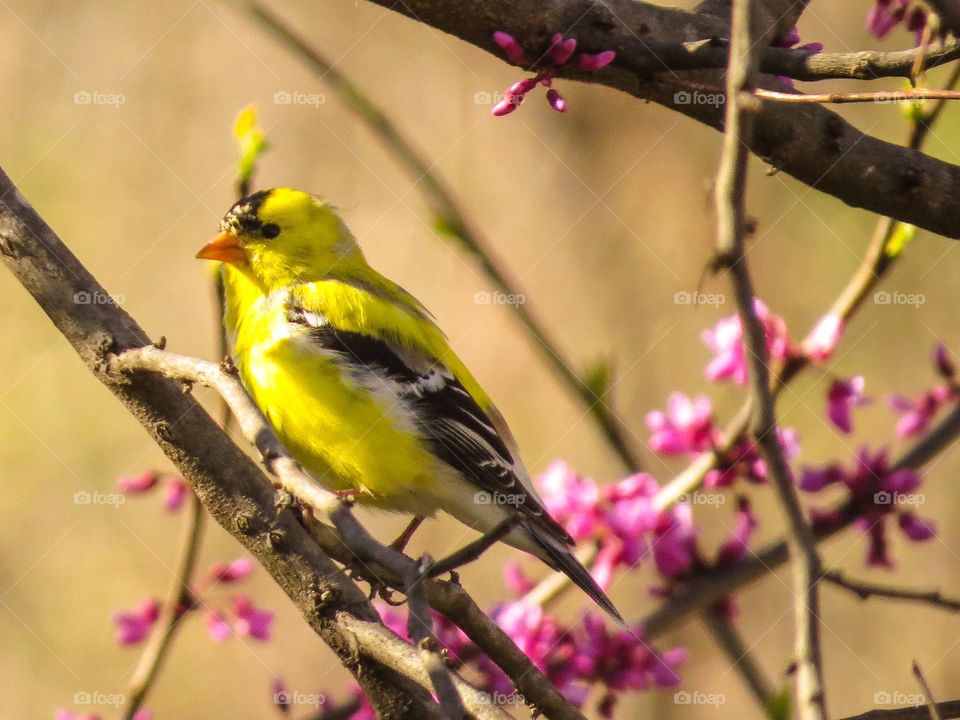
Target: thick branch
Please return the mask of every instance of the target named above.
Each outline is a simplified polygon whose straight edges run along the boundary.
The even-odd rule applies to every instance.
[[[561,68],[560,76],[606,85],[658,103],[722,131],[723,104],[680,103],[675,99],[690,80],[719,82],[719,75],[699,73],[695,78],[668,71],[668,64],[649,49],[657,45],[673,45],[730,36],[726,18],[624,0],[594,3],[589,0],[490,0],[481,4],[466,0],[406,0],[402,4],[386,0],[371,1],[454,35],[502,58],[502,53],[490,38],[496,29],[514,35],[533,58],[543,52],[553,31],[577,37],[578,47],[589,53],[613,48],[618,53],[613,65],[599,72],[587,73],[574,68]],[[960,167],[864,134],[831,111],[819,106],[786,107],[773,102],[763,103],[756,117],[756,130],[749,144],[751,151],[775,168],[850,205],[900,220],[952,238],[960,238]]]
[[[149,344],[145,333],[120,307],[100,300],[109,296],[43,221],[0,170],[0,258],[29,291],[95,375],[127,407],[184,476],[211,515],[255,556],[299,609],[310,626],[333,649],[356,678],[380,715],[392,717],[439,717],[439,710],[427,691],[411,678],[404,677],[381,659],[382,648],[369,646],[355,629],[381,627],[378,616],[363,594],[320,549],[290,511],[276,511],[272,492],[256,465],[232,442],[193,399],[181,391],[181,384],[147,372],[125,378],[106,372],[104,355]],[[407,646],[409,655],[419,664],[415,650]]]

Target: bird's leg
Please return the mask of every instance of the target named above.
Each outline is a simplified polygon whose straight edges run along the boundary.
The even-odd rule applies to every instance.
[[[392,549],[402,553],[409,542],[413,535],[420,526],[424,520],[424,516],[415,516],[400,535],[392,542],[387,546]]]
[[[441,559],[434,564],[429,574],[432,577],[436,577],[477,559],[490,547],[504,537],[521,521],[522,517],[519,513],[515,513],[502,521],[487,533],[444,558]]]

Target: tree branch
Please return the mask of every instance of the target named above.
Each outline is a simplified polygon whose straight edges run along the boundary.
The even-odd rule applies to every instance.
[[[148,372],[124,377],[108,372],[105,355],[149,344],[144,331],[116,304],[83,302],[86,297],[110,297],[30,206],[4,172],[0,171],[0,258],[37,301],[94,374],[125,405],[184,476],[211,515],[260,562],[300,610],[307,622],[350,670],[381,716],[439,718],[440,710],[417,680],[402,676],[395,665],[385,663],[383,645],[371,646],[368,641],[375,628],[382,628],[377,613],[357,588],[318,546],[290,512],[276,510],[271,490],[258,467],[232,442],[192,398],[182,392],[180,384]],[[413,647],[406,646],[406,655],[396,661],[421,663]],[[369,632],[362,637],[357,630],[368,628]]]
[[[558,76],[606,85],[655,102],[722,131],[723,104],[678,103],[678,93],[689,91],[686,83],[720,78],[714,73],[700,73],[696,78],[671,71],[667,62],[652,50],[658,43],[678,47],[684,43],[730,36],[726,18],[657,6],[633,0],[612,0],[602,3],[577,0],[490,0],[481,4],[466,0],[406,0],[402,4],[386,0],[371,1],[454,35],[501,58],[502,53],[492,40],[494,30],[503,30],[514,36],[533,58],[544,52],[553,31],[576,37],[584,52],[617,51],[615,63],[596,73],[561,66]],[[755,131],[749,145],[752,152],[775,168],[850,205],[893,218],[953,238],[960,238],[960,167],[864,134],[831,111],[818,105],[789,107],[771,102],[762,104],[755,120]]]
[[[727,98],[724,142],[716,189],[716,202],[718,222],[718,267],[725,267],[730,274],[745,340],[753,389],[755,415],[753,433],[764,457],[788,521],[790,554],[795,567],[797,684],[797,703],[803,720],[823,720],[827,718],[819,629],[819,601],[818,584],[821,566],[814,536],[806,520],[780,442],[775,413],[765,330],[755,310],[754,291],[744,247],[747,232],[745,206],[748,156],[747,150],[753,130],[755,66],[751,28],[751,0],[733,0],[733,28],[730,63],[727,75]]]
[[[854,594],[863,600],[874,597],[911,602],[929,605],[952,612],[960,612],[960,599],[945,597],[940,590],[923,591],[855,580],[848,578],[842,573],[838,571],[828,571],[823,574],[823,580]]]

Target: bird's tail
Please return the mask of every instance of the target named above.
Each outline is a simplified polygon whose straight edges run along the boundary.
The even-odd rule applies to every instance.
[[[573,554],[567,544],[548,530],[534,525],[526,525],[523,529],[539,552],[534,553],[553,569],[564,573],[576,585],[581,589],[600,607],[622,626],[627,627],[626,623],[619,612],[585,567]]]

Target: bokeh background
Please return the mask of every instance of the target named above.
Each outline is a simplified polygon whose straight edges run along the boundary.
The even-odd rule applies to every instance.
[[[262,161],[257,186],[290,185],[324,194],[340,208],[374,264],[424,300],[501,407],[536,473],[559,457],[603,483],[624,473],[579,405],[557,381],[507,306],[476,302],[492,286],[469,257],[433,232],[416,184],[328,87],[245,16],[213,0],[111,3],[9,0],[0,5],[0,93],[0,164],[95,276],[154,337],[165,335],[174,351],[214,358],[216,335],[209,267],[192,259],[232,200],[235,150],[230,126],[241,107],[256,102],[272,148]],[[521,286],[527,303],[579,370],[602,357],[613,360],[617,409],[656,477],[664,482],[683,466],[646,452],[644,416],[675,390],[709,394],[723,419],[740,404],[741,388],[707,384],[702,329],[734,311],[731,303],[696,307],[674,303],[675,293],[695,290],[715,239],[710,193],[721,137],[676,114],[607,89],[560,82],[571,111],[558,116],[537,96],[509,118],[491,118],[488,98],[517,79],[517,71],[475,48],[365,2],[279,2],[274,7],[378,103],[427,156]],[[0,273],[2,328],[0,391],[0,634],[1,718],[47,718],[58,706],[117,715],[113,708],[76,706],[76,693],[124,693],[139,651],[115,646],[110,613],[167,591],[184,516],[164,513],[159,496],[131,500],[120,506],[76,504],[75,492],[113,492],[117,476],[169,465],[133,419],[89,374],[24,290]],[[803,463],[849,458],[859,445],[892,443],[894,418],[881,399],[886,392],[916,393],[934,382],[928,354],[937,338],[959,351],[960,256],[953,241],[920,232],[884,289],[925,296],[921,307],[865,304],[833,361],[801,378],[779,403],[783,421],[801,432]],[[198,617],[190,617],[150,702],[160,718],[229,717],[239,720],[277,717],[269,684],[280,675],[294,691],[346,695],[346,674],[262,571],[248,584],[257,601],[278,613],[272,641],[210,643]],[[760,224],[750,250],[759,293],[800,337],[825,309],[857,265],[876,219],[765,168],[754,159],[748,207]],[[886,696],[917,694],[909,663],[916,658],[943,700],[954,694],[960,661],[957,619],[925,608],[856,599],[826,586],[822,620],[830,705],[836,717],[862,712]],[[929,468],[921,513],[937,519],[939,537],[923,545],[905,543],[892,531],[896,571],[866,570],[864,538],[851,531],[823,546],[826,562],[866,578],[960,592],[956,478],[960,454],[950,451]],[[685,689],[724,697],[720,707],[676,705],[672,692],[652,691],[625,699],[618,717],[759,717],[739,677],[695,618],[659,640],[661,647],[689,646]],[[740,593],[740,626],[764,671],[784,685],[793,646],[790,577],[784,570]],[[913,39],[902,31],[879,43],[863,29],[870,1],[814,0],[799,29],[805,41],[821,40],[829,50],[908,47]],[[842,438],[824,423],[824,383],[861,372],[876,402],[857,412],[856,434]],[[513,551],[498,549],[462,573],[465,584],[485,606],[504,596],[500,568]],[[907,126],[895,105],[864,105],[840,110],[861,128],[891,140],[902,140]],[[611,595],[629,617],[651,609],[653,572],[647,567],[616,584]],[[469,537],[460,526],[444,520],[422,529],[413,546],[440,555]],[[733,503],[696,509],[705,547],[712,548],[733,523]],[[783,519],[767,488],[749,488],[761,518],[758,542],[783,535]],[[957,162],[958,112],[950,108],[927,145],[932,154]],[[241,549],[218,527],[209,527],[200,566],[237,557]],[[370,524],[385,541],[402,526],[396,518],[376,516]],[[322,95],[313,105],[279,104],[274,97],[281,92]],[[119,95],[123,101],[83,103],[77,93]],[[724,279],[707,279],[703,292],[728,293]],[[570,597],[557,611],[571,617],[584,604]]]

